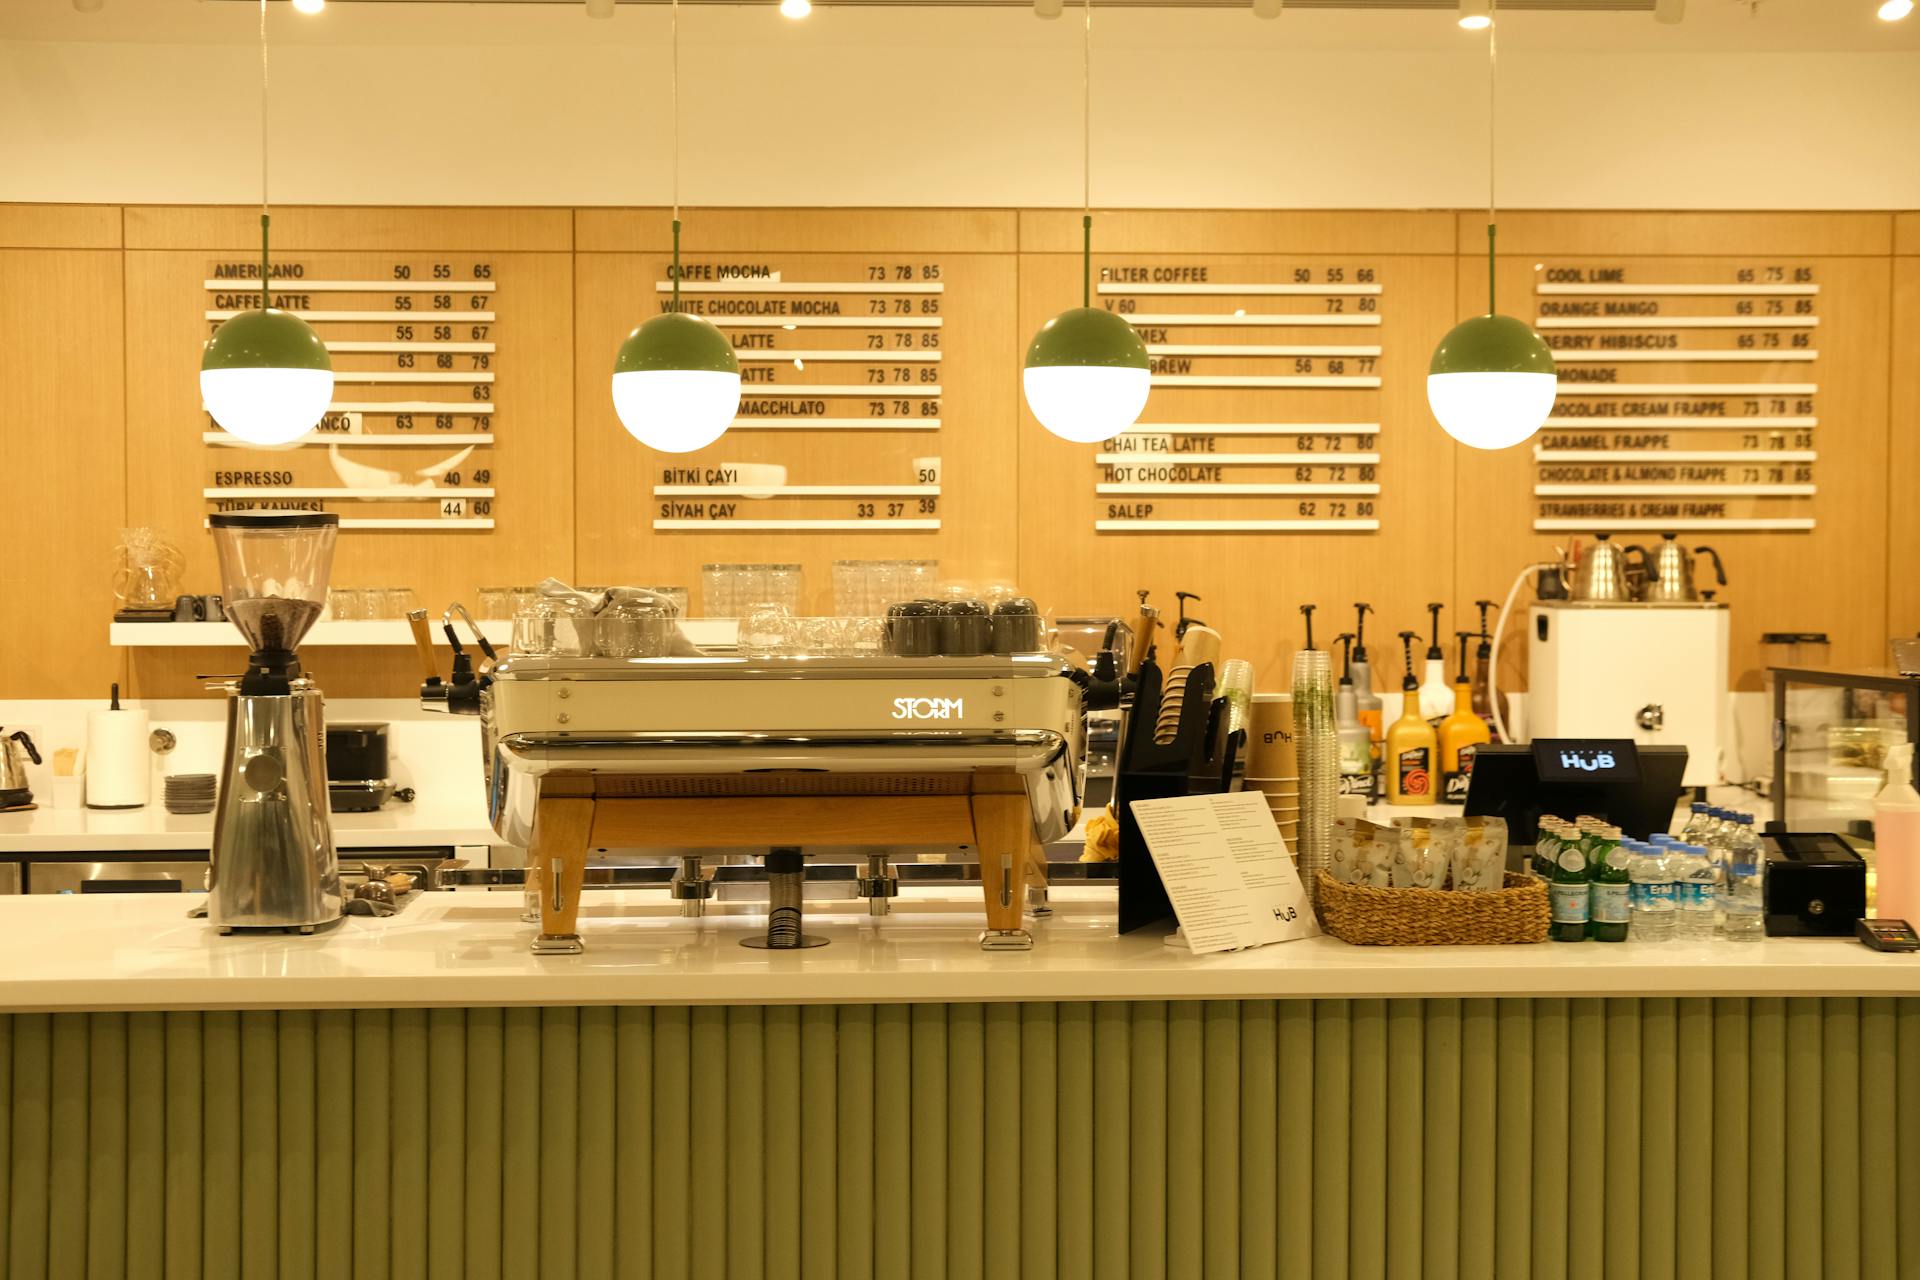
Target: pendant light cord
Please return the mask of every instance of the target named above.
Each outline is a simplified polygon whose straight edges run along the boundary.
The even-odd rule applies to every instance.
[[[1091,198],[1091,42],[1092,0],[1086,0],[1083,33],[1083,307],[1091,307]]]
[[[680,236],[681,232],[680,209],[680,115],[679,90],[678,0],[671,0],[671,110],[672,132],[671,155],[672,181],[672,281],[671,310],[677,314],[680,310]]]
[[[261,181],[262,189],[260,218],[262,241],[261,274],[261,304],[263,311],[270,306],[268,252],[269,228],[269,152],[268,141],[269,93],[267,26],[267,0],[260,0],[259,21],[262,98],[261,151]]]
[[[1496,134],[1497,123],[1497,0],[1489,0],[1488,51],[1489,99],[1488,173],[1489,185],[1488,193],[1489,317],[1497,313],[1495,294],[1496,190],[1497,158]]]

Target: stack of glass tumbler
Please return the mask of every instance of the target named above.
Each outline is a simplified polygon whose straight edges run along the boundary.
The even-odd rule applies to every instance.
[[[1340,780],[1333,680],[1330,653],[1319,650],[1303,650],[1296,653],[1293,672],[1292,701],[1301,792],[1301,810],[1298,840],[1298,868],[1310,900],[1317,904],[1317,873],[1328,866]]]

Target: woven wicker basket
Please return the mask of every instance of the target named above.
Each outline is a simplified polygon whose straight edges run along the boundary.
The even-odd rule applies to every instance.
[[[1546,941],[1550,922],[1549,899],[1545,882],[1533,876],[1507,872],[1502,890],[1477,892],[1347,885],[1321,870],[1317,875],[1319,916],[1326,933],[1356,945],[1447,945],[1535,943]]]

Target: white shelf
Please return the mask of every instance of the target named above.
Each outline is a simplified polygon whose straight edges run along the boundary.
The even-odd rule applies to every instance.
[[[245,642],[232,622],[110,623],[110,644],[116,647],[212,647],[243,648]],[[401,620],[344,621],[324,620],[316,624],[301,643],[302,649],[318,646],[400,647],[413,645],[411,626]],[[730,619],[689,619],[680,624],[691,642],[702,647],[727,647],[734,644],[737,622]],[[511,641],[512,623],[507,620],[482,620],[479,625],[489,641],[503,650]],[[436,649],[445,645],[438,614],[431,618]],[[464,625],[458,628],[463,644],[468,642]]]

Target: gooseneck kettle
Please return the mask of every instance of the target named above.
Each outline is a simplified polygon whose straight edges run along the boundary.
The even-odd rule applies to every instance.
[[[0,739],[0,810],[28,807],[34,802],[26,769],[26,763],[41,764],[41,757],[30,736],[24,731],[16,731]]]
[[[1636,544],[1618,547],[1611,543],[1608,533],[1598,533],[1593,547],[1582,557],[1572,576],[1571,598],[1576,601],[1628,602],[1636,599],[1635,580],[1636,575],[1651,584],[1656,575],[1653,558],[1646,548]],[[1629,557],[1638,553],[1639,565],[1629,564]]]
[[[1723,564],[1716,550],[1704,545],[1688,549],[1678,544],[1675,533],[1662,534],[1662,541],[1654,558],[1652,575],[1645,585],[1641,599],[1650,602],[1685,602],[1700,599],[1694,583],[1693,564],[1695,556],[1705,554],[1711,558],[1718,586],[1725,587],[1727,580]]]

